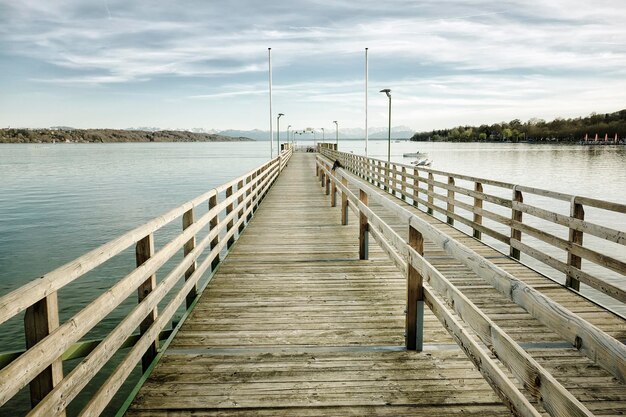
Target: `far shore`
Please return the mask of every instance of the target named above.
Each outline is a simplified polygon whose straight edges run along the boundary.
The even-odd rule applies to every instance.
[[[168,130],[160,131],[123,130],[111,129],[26,129],[6,128],[0,130],[0,143],[48,144],[57,143],[105,143],[180,142],[238,142],[255,140],[244,137],[234,137],[205,133],[198,133],[186,131],[172,131]]]

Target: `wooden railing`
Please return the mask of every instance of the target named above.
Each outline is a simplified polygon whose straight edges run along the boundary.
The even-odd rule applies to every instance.
[[[341,168],[331,169],[334,161],[317,156],[316,171],[333,207],[338,204],[337,192],[341,192],[341,224],[348,224],[348,208],[352,209],[359,220],[359,258],[368,258],[368,235],[371,234],[380,246],[407,276],[406,347],[411,350],[421,350],[423,342],[423,307],[425,303],[451,334],[496,392],[515,415],[537,417],[541,414],[509,379],[479,343],[483,342],[523,385],[551,416],[593,416],[591,412],[566,389],[542,366],[423,257],[423,239],[434,242],[449,255],[463,263],[505,295],[564,338],[622,382],[626,381],[626,347],[620,342],[543,295],[534,289],[468,248],[376,190],[371,184],[348,174]],[[380,204],[409,225],[407,242],[367,206],[371,201]],[[349,158],[344,158],[345,164],[349,167]]]
[[[584,243],[584,236],[589,235],[615,247],[615,252],[623,254],[626,243],[626,232],[585,220],[585,208],[592,208],[601,212],[599,217],[611,219],[617,213],[626,215],[626,205],[503,182],[383,161],[320,147],[319,151],[332,160],[339,160],[346,169],[367,181],[418,207],[424,207],[429,214],[438,213],[444,216],[448,224],[453,225],[457,222],[470,228],[474,237],[481,240],[484,234],[506,245],[510,256],[519,260],[522,253],[565,275],[565,285],[578,291],[581,282],[612,297],[622,303],[626,302],[626,289],[604,279],[605,274],[613,274],[623,281],[626,274],[626,262],[615,255],[605,253]],[[522,243],[524,235],[554,249],[553,254],[530,243]],[[548,208],[560,204],[569,204],[570,215],[564,215]],[[548,200],[544,207],[523,202],[534,198]],[[483,219],[488,219],[492,224],[502,226],[509,232],[503,232],[484,224]],[[596,269],[582,271],[582,259]],[[568,239],[558,236],[558,227],[569,233]],[[506,190],[510,197],[497,196]],[[488,186],[492,191],[484,191]]]
[[[100,414],[137,364],[141,361],[144,371],[153,362],[159,348],[159,337],[183,302],[188,309],[194,304],[203,288],[197,288],[201,277],[209,270],[213,272],[220,262],[220,254],[232,246],[247,224],[263,198],[292,155],[292,150],[288,149],[273,160],[174,209],[22,287],[0,298],[0,324],[25,311],[24,328],[28,349],[0,370],[0,407],[29,384],[32,409],[28,416],[63,416],[68,405],[121,348],[129,345],[128,340],[135,339],[132,347],[80,412],[80,416],[96,416]],[[137,267],[115,283],[79,312],[64,322],[60,323],[57,292],[95,268],[119,254],[135,244]],[[138,295],[138,304],[99,342],[86,347],[78,342],[135,291]],[[175,220],[182,218],[182,232],[155,252],[155,233]],[[67,352],[74,351],[78,345],[86,357],[67,374],[63,376],[63,359]],[[156,272],[183,248],[184,258],[157,285]],[[202,205],[208,205],[208,211],[197,219],[194,211]],[[196,239],[200,231],[208,229],[208,233],[201,239]],[[165,307],[157,312],[157,305],[166,301]],[[141,334],[132,335],[138,327]],[[172,290],[179,285],[178,293]]]

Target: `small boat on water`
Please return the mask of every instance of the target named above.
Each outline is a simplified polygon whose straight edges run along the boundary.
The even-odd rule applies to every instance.
[[[411,164],[415,165],[416,166],[431,166],[433,161],[425,158],[424,159],[411,162]]]
[[[418,151],[419,152],[409,153],[404,153],[403,156],[405,158],[422,157],[427,156],[427,154],[426,153],[422,153]]]

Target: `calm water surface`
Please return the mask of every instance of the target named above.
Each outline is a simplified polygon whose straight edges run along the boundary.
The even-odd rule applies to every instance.
[[[188,200],[257,166],[269,158],[269,144],[265,142],[189,143],[0,145],[0,296]],[[409,164],[401,154],[418,150],[428,153],[435,169],[494,179],[569,193],[626,203],[626,147],[590,147],[555,145],[421,143],[403,142],[392,144],[392,160]],[[134,255],[131,249],[124,260],[107,265],[73,284],[60,295],[62,318],[73,314],[121,277],[133,265]],[[0,352],[23,347],[21,317],[4,324],[0,336]],[[594,220],[620,230],[626,230],[626,216],[598,214]],[[387,141],[369,141],[369,156],[386,160]],[[340,141],[340,150],[364,154],[364,141]],[[128,299],[123,309],[109,317],[113,324],[136,301]],[[606,250],[621,258],[626,256],[622,246]],[[608,276],[619,285],[626,286],[622,276]],[[569,212],[568,203],[553,210]],[[104,331],[110,328],[110,323],[99,330]],[[616,306],[625,315],[624,307]]]

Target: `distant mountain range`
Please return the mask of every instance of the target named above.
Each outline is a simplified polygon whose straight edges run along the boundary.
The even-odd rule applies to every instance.
[[[167,129],[172,130],[188,131],[195,133],[213,134],[238,138],[243,137],[261,141],[265,140],[269,140],[269,130],[261,130],[257,129],[251,130],[237,130],[233,129],[225,130],[221,130],[198,128],[192,128],[188,129]],[[339,138],[344,139],[361,139],[365,137],[365,130],[362,128],[339,128]],[[414,135],[415,131],[408,127],[404,126],[397,126],[392,128],[392,139],[407,139]],[[388,135],[387,127],[371,127],[369,130],[369,138],[376,139],[386,139]],[[133,130],[155,132],[163,129],[156,127],[133,127],[125,130]],[[334,127],[325,128],[325,135],[326,139],[331,140],[335,138],[335,131]],[[315,136],[319,141],[323,136],[321,128],[315,128]],[[299,138],[313,139],[313,133],[306,133],[297,137]],[[281,129],[280,135],[282,139],[287,137],[287,131]]]

